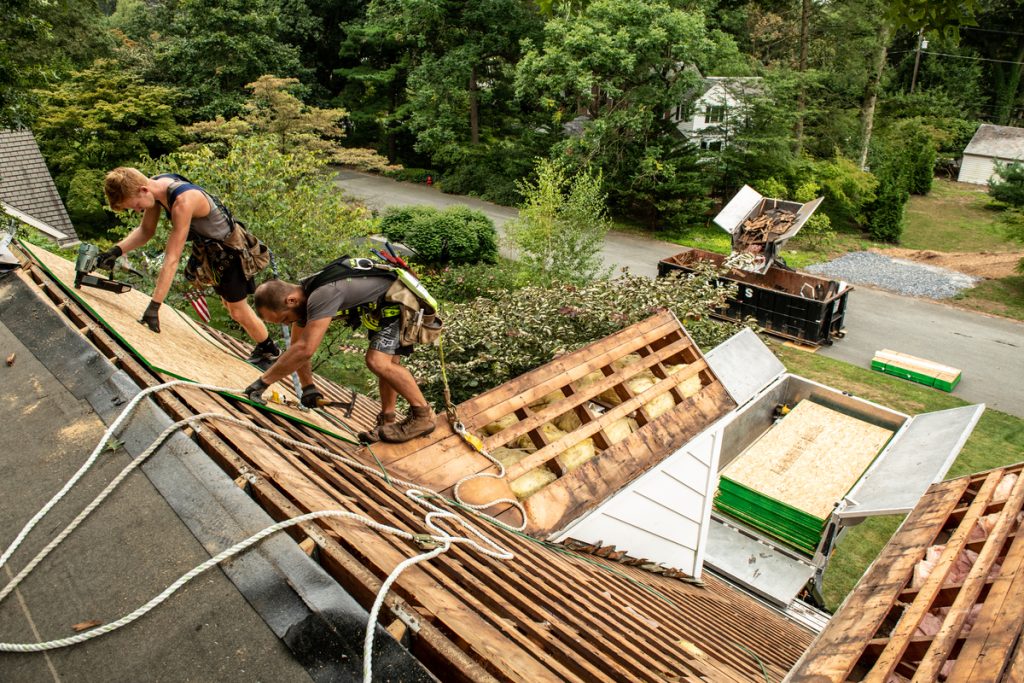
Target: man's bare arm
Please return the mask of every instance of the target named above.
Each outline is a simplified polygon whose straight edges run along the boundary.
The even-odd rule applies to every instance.
[[[310,360],[322,341],[331,322],[331,318],[324,318],[316,320],[309,321],[303,329],[293,324],[293,335],[291,345],[261,377],[264,382],[269,385],[297,371],[301,382],[304,386],[313,383],[313,378]],[[296,335],[297,329],[302,331]]]

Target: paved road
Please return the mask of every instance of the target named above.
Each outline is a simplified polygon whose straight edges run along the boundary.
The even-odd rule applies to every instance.
[[[1024,324],[1006,319],[966,311],[930,301],[903,297],[879,290],[859,287],[850,295],[846,319],[847,337],[820,351],[823,355],[867,368],[876,349],[889,348],[961,368],[964,376],[954,394],[968,401],[985,403],[990,407],[1024,418]],[[483,211],[500,227],[517,214],[516,210],[472,198],[444,194],[432,187],[398,182],[385,178],[345,170],[338,174],[338,185],[351,195],[376,208],[410,204],[428,204],[439,208],[461,203]],[[679,245],[612,231],[607,237],[603,253],[606,264],[628,268],[632,272],[654,277],[658,260],[679,252]]]

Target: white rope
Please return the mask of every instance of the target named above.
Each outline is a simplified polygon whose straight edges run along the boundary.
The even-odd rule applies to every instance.
[[[160,605],[191,580],[214,566],[244,551],[273,533],[298,524],[325,517],[346,519],[360,523],[381,533],[388,533],[409,541],[437,543],[437,548],[406,559],[394,568],[382,585],[370,611],[364,643],[363,680],[368,683],[372,678],[372,649],[377,619],[384,600],[391,586],[408,567],[432,559],[445,552],[455,543],[464,543],[493,558],[506,560],[515,557],[459,515],[441,508],[428,500],[441,496],[428,488],[426,494],[415,484],[391,478],[385,472],[312,444],[299,441],[231,416],[213,412],[198,414],[174,423],[166,428],[147,449],[131,462],[55,537],[0,591],[0,603],[64,540],[96,509],[130,473],[153,455],[175,430],[206,420],[218,420],[246,428],[286,444],[312,451],[389,481],[409,487],[404,494],[428,510],[423,522],[434,534],[416,534],[377,522],[363,515],[342,510],[325,510],[308,513],[271,525],[193,568],[152,599],[124,617],[70,637],[37,643],[0,643],[0,652],[38,652],[61,648],[87,641],[126,626]],[[94,463],[111,437],[144,397],[157,391],[177,385],[218,392],[243,393],[234,389],[174,380],[144,390],[134,397],[104,434],[93,453],[71,479],[25,526],[0,558],[0,567],[7,561],[31,530],[64,496]],[[444,518],[461,522],[472,536],[454,536],[436,523]],[[458,503],[475,510],[502,502],[519,502],[503,500],[480,506]],[[459,484],[479,476],[495,476],[482,473],[461,479],[456,485],[456,497]],[[504,476],[504,466],[488,454],[483,453],[502,470],[498,477]],[[483,514],[504,528],[512,528]]]

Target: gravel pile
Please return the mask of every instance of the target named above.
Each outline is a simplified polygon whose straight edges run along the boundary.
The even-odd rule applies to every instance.
[[[806,267],[806,271],[832,279],[874,286],[904,295],[941,299],[950,298],[963,290],[974,286],[978,278],[946,269],[888,257],[871,252],[861,251],[849,253],[835,260]]]

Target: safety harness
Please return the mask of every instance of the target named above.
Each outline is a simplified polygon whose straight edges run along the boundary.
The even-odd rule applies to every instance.
[[[439,337],[442,326],[441,320],[437,316],[437,303],[418,279],[405,267],[395,262],[383,262],[368,258],[355,258],[343,256],[328,264],[324,269],[300,282],[307,299],[316,289],[330,283],[354,278],[377,277],[390,280],[393,284],[378,300],[337,312],[338,316],[344,318],[349,326],[355,329],[362,325],[371,330],[379,330],[383,319],[400,316],[401,344],[405,345],[434,343]]]
[[[175,181],[168,188],[168,201],[165,210],[169,220],[174,202],[183,193],[190,190],[198,190],[209,196],[215,206],[225,217],[231,230],[224,241],[200,235],[190,224],[188,239],[192,244],[191,253],[185,268],[186,279],[201,287],[218,284],[224,271],[230,266],[236,256],[240,259],[245,278],[252,278],[269,264],[270,254],[268,247],[248,231],[244,223],[234,219],[230,210],[214,195],[179,174],[169,173],[155,176],[155,179],[169,178]]]

